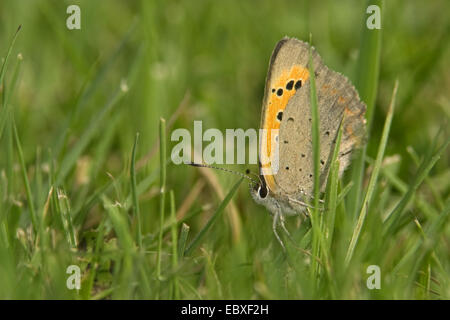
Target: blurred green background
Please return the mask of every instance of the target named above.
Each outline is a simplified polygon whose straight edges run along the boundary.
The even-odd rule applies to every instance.
[[[179,259],[177,269],[172,268],[171,230],[164,233],[162,250],[157,245],[160,216],[158,134],[159,118],[167,119],[168,139],[173,128],[193,129],[193,120],[203,120],[203,128],[257,128],[269,58],[276,42],[286,35],[308,41],[311,32],[314,45],[327,65],[349,77],[356,86],[357,64],[367,5],[364,1],[57,1],[1,1],[0,6],[0,56],[4,58],[17,27],[22,25],[8,65],[2,96],[13,79],[19,52],[22,57],[17,84],[9,100],[21,143],[36,212],[48,237],[47,247],[34,238],[31,226],[29,202],[21,175],[11,122],[7,121],[0,143],[2,246],[0,252],[0,298],[7,298],[315,298],[449,298],[450,242],[449,220],[444,220],[433,254],[425,244],[415,247],[423,237],[413,220],[416,216],[425,228],[447,213],[450,175],[448,150],[438,161],[408,208],[409,217],[400,230],[386,239],[379,239],[380,219],[397,204],[418,168],[407,147],[421,159],[432,142],[443,143],[448,135],[450,73],[448,1],[385,1],[383,6],[380,69],[373,124],[367,151],[369,159],[375,158],[395,79],[399,80],[396,110],[385,155],[387,164],[394,168],[390,175],[381,175],[377,186],[376,203],[371,209],[354,262],[349,266],[344,265],[343,258],[357,217],[341,207],[336,217],[336,239],[331,250],[335,283],[312,280],[303,270],[310,262],[309,256],[297,251],[286,257],[273,237],[269,212],[253,203],[244,184],[193,255]],[[178,217],[190,226],[188,243],[195,237],[236,181],[235,176],[168,163],[166,190],[173,190]],[[107,216],[106,203],[112,202],[135,239],[137,223],[130,204],[130,160],[136,132],[140,134],[136,152],[137,182],[148,181],[139,192],[139,204],[142,221],[144,252],[132,249],[129,259],[111,213]],[[288,220],[289,228],[301,247],[308,251],[310,222],[293,218]],[[80,292],[67,290],[65,268],[71,264],[79,265],[84,273]],[[366,289],[366,266],[380,264],[383,276],[382,290]],[[81,30],[68,30],[66,7],[75,3],[81,7]],[[47,197],[52,184],[59,191],[46,210]],[[66,229],[74,230],[76,245],[67,240]],[[154,276],[160,252],[162,276]],[[167,192],[165,222],[169,226],[169,196]],[[419,267],[409,267],[419,257],[426,259]],[[381,241],[388,241],[388,252],[381,252]],[[233,170],[246,171],[244,166],[230,166]],[[129,273],[125,272],[127,261],[133,261]],[[368,164],[364,185],[371,172]],[[174,144],[168,141],[167,156]],[[441,126],[444,133],[434,139]]]

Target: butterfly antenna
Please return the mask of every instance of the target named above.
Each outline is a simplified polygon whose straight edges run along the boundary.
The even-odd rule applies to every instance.
[[[263,184],[262,180],[260,176],[252,172],[248,169],[247,168],[246,173],[247,175],[251,175],[255,177],[259,183],[260,185],[264,185]]]
[[[193,163],[192,162],[187,164],[196,167],[201,167],[215,169],[230,173],[237,175],[244,178],[248,180],[252,183],[258,185],[258,181],[255,180],[247,175],[240,172],[224,168],[213,166],[212,165]]]

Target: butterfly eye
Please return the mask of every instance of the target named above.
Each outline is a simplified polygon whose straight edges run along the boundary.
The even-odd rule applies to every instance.
[[[261,198],[263,199],[267,197],[268,191],[266,186],[261,186],[263,187],[259,187],[258,192],[258,193],[260,197]]]

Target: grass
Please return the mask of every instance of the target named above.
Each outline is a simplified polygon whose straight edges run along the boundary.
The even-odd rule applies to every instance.
[[[132,198],[133,204],[133,212],[137,222],[137,243],[139,248],[142,248],[142,232],[141,221],[137,191],[135,162],[136,149],[137,147],[139,134],[137,133],[133,147],[130,167],[131,187]]]
[[[380,68],[381,45],[381,38],[383,29],[368,29],[365,25],[366,21],[363,19],[362,23],[363,25],[361,34],[360,53],[358,57],[355,84],[360,96],[361,100],[365,102],[366,106],[366,116],[367,137],[369,141],[370,137],[374,114]],[[364,176],[365,161],[367,150],[367,145],[364,145],[360,152],[356,154],[352,170],[352,181],[354,182],[353,191],[348,199],[348,208],[355,216],[360,207],[361,189]],[[383,12],[384,0],[367,0],[365,6],[376,5],[381,9],[380,18],[384,21]]]
[[[449,11],[448,1],[422,2],[369,1],[277,2],[261,1],[256,11],[252,1],[200,2],[140,1],[131,4],[113,0],[108,6],[81,0],[82,29],[70,31],[65,28],[65,4],[41,0],[25,5],[12,1],[0,5],[0,64],[0,293],[1,299],[338,299],[450,299],[450,203],[449,102],[448,93],[448,19],[439,13]],[[339,160],[335,149],[323,204],[316,203],[310,219],[288,218],[286,223],[294,241],[285,241],[287,251],[283,251],[271,231],[272,219],[266,210],[253,202],[241,180],[224,172],[173,164],[170,160],[172,129],[186,128],[193,133],[193,120],[203,119],[203,128],[258,128],[266,67],[274,44],[286,34],[308,41],[311,33],[318,51],[328,66],[348,76],[367,105],[368,141],[341,180],[338,176]],[[382,30],[365,29],[366,7],[372,2],[382,7]],[[79,265],[82,275],[80,291],[66,289],[68,266]],[[366,285],[369,265],[381,267],[381,290],[369,290]],[[318,151],[317,110],[312,102],[313,144]],[[229,166],[243,173],[248,166]]]
[[[398,86],[398,82],[396,82],[394,88],[390,105],[386,119],[381,139],[378,150],[377,155],[369,181],[366,192],[356,226],[355,226],[354,230],[346,256],[345,260],[346,264],[350,263],[352,257],[364,222],[367,215],[368,210],[368,206],[371,204],[374,191],[377,184],[378,178],[382,164],[392,122],[393,118],[395,103],[395,99],[397,94]]]
[[[166,176],[166,138],[165,140],[166,130],[165,119],[160,119],[160,215],[159,213],[160,218],[158,238],[157,264],[156,269],[156,277],[159,279],[161,276],[161,257],[162,251],[163,233],[163,229],[165,210]]]

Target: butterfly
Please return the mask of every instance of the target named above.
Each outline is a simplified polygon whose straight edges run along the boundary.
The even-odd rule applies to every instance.
[[[350,162],[352,151],[363,143],[365,131],[365,105],[360,99],[356,90],[346,77],[328,68],[314,48],[307,43],[294,38],[285,37],[277,43],[270,59],[263,100],[260,127],[265,134],[261,135],[259,153],[259,181],[251,189],[251,195],[256,202],[265,206],[273,215],[273,230],[279,242],[283,245],[276,231],[279,223],[287,233],[284,223],[284,216],[302,213],[309,206],[308,201],[312,199],[314,184],[314,170],[310,97],[310,72],[308,65],[310,54],[314,65],[319,119],[320,161],[320,191],[324,190],[339,129],[342,125],[342,136],[338,154],[340,176]]]
[[[349,164],[353,150],[363,144],[365,135],[365,105],[360,99],[356,90],[346,77],[328,68],[314,48],[307,43],[294,38],[285,37],[277,43],[270,59],[263,100],[260,127],[263,133],[260,137],[259,154],[259,174],[257,180],[238,172],[205,164],[190,163],[190,165],[217,169],[242,176],[250,181],[250,192],[253,199],[267,208],[273,215],[273,231],[280,244],[284,247],[276,229],[279,224],[289,234],[284,224],[285,216],[304,213],[307,208],[312,206],[307,203],[313,198],[314,180],[314,166],[313,157],[310,75],[309,64],[310,54],[313,63],[318,105],[319,120],[320,162],[319,178],[320,190],[324,191],[339,130],[343,128],[338,153],[340,177]]]

